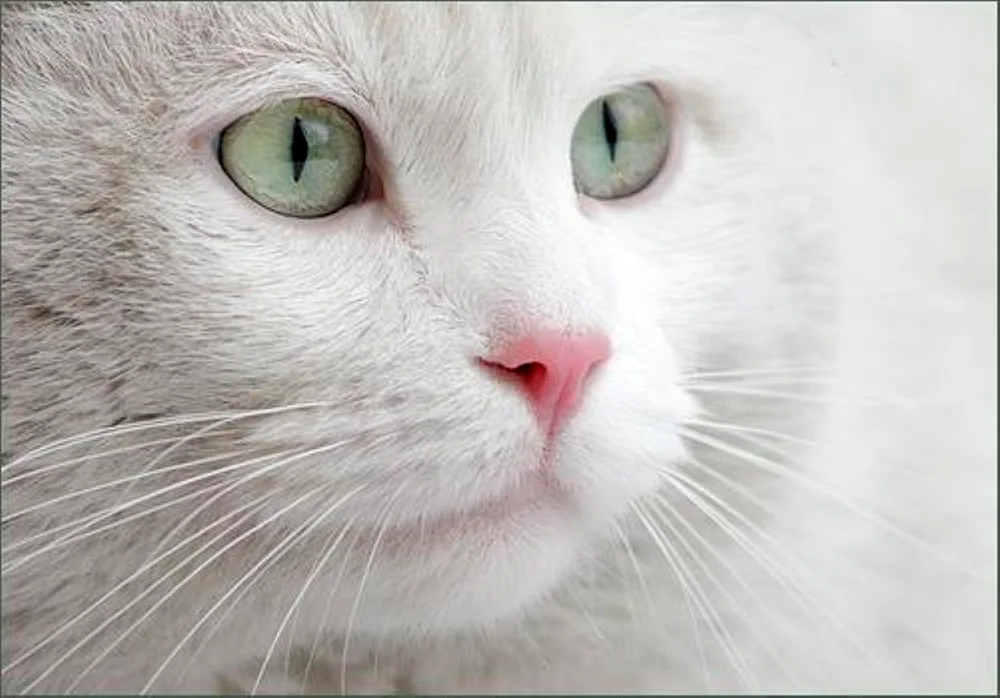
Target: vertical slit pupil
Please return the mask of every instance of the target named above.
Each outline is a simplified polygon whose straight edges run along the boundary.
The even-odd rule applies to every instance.
[[[299,118],[295,116],[293,125],[291,143],[291,156],[293,171],[293,178],[295,182],[299,181],[309,154],[309,146]]]
[[[608,104],[607,100],[602,100],[602,118],[605,137],[609,149],[610,159],[613,163],[615,159],[615,151],[618,138],[617,129],[612,111]]]

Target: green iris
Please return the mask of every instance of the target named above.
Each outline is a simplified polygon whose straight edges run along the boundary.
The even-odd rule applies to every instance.
[[[575,185],[579,192],[598,199],[611,199],[627,197],[640,191],[652,181],[662,168],[669,151],[671,136],[667,111],[657,92],[649,85],[637,84],[614,91],[595,100],[584,110],[575,127],[572,140],[571,153]]]
[[[362,182],[365,162],[364,140],[360,128],[348,112],[328,102],[313,98],[299,98],[285,101],[242,117],[224,130],[220,138],[219,155],[223,169],[232,180],[250,199],[279,214],[302,218],[325,217],[352,202]]]

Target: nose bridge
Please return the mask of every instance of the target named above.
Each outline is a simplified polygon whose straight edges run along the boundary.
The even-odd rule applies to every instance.
[[[603,280],[599,261],[587,238],[589,231],[571,216],[561,215],[552,206],[545,214],[526,197],[518,201],[477,202],[466,207],[450,221],[445,222],[426,239],[430,279],[494,349],[502,346],[511,338],[548,330],[573,334],[599,328],[604,321]]]

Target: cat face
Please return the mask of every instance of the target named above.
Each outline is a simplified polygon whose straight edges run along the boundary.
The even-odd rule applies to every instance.
[[[12,403],[8,434],[14,456],[47,440],[137,417],[220,413],[174,452],[205,485],[233,484],[209,509],[220,514],[257,497],[280,530],[331,538],[344,531],[342,595],[348,606],[363,583],[366,603],[354,629],[435,628],[481,624],[514,615],[551,589],[634,501],[659,490],[664,470],[679,467],[685,453],[676,427],[694,414],[695,403],[682,387],[683,373],[701,366],[735,367],[811,349],[803,321],[829,309],[822,279],[844,167],[826,167],[848,157],[839,115],[825,94],[801,104],[816,59],[785,34],[741,46],[737,27],[753,18],[708,7],[656,7],[242,4],[171,6],[102,5],[74,10],[75,22],[51,22],[45,13],[5,21],[3,132],[5,348],[23,359],[3,376]],[[220,137],[238,119],[303,97],[334,105],[354,119],[363,142],[368,189],[332,214],[305,218],[282,215],[252,200],[219,164]],[[622,87],[647,85],[666,113],[670,150],[647,186],[620,198],[589,197],[574,187],[573,134],[590,103]],[[102,477],[137,475],[149,462],[119,458],[86,466]],[[544,368],[548,398],[535,397],[523,366]],[[46,373],[52,352],[85,368]],[[564,406],[558,425],[538,415],[543,401]],[[182,478],[175,473],[136,484],[138,493]]]

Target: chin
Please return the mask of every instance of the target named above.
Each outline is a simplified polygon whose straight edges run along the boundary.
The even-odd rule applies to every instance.
[[[553,590],[574,567],[586,550],[591,531],[579,520],[579,516],[555,506],[514,515],[506,520],[447,534],[433,542],[417,546],[408,535],[388,542],[380,570],[381,594],[373,592],[356,624],[356,629],[376,632],[393,631],[421,635],[430,635],[474,629],[488,630],[494,626],[516,620]]]
[[[491,498],[458,512],[448,512],[422,521],[386,528],[379,536],[373,528],[360,533],[344,587],[343,607],[350,608],[356,599],[353,591],[365,587],[354,618],[345,617],[342,632],[428,636],[465,631],[483,631],[519,621],[574,573],[596,544],[612,533],[616,519],[624,514],[633,502],[659,489],[663,475],[650,462],[675,463],[683,454],[682,442],[669,430],[659,429],[661,450],[651,462],[649,453],[631,453],[583,427],[600,415],[581,415],[575,428],[568,431],[551,471],[524,478],[521,484],[501,496]],[[372,560],[366,580],[362,583],[369,556]]]

